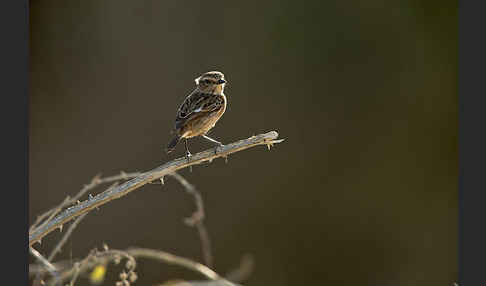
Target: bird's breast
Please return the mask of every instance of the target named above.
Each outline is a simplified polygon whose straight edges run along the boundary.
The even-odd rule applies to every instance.
[[[184,137],[188,138],[203,135],[207,133],[211,129],[215,126],[216,122],[221,118],[224,113],[226,109],[227,104],[227,100],[224,94],[222,94],[223,102],[224,102],[220,108],[211,112],[203,113],[191,119],[183,129],[184,129],[182,133]]]

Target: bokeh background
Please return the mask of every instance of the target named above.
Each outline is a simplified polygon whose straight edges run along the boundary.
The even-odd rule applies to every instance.
[[[145,171],[184,154],[183,144],[169,157],[164,152],[178,105],[194,87],[194,78],[209,70],[221,70],[230,82],[225,92],[230,102],[226,113],[210,134],[226,143],[275,129],[286,141],[269,151],[264,146],[231,155],[227,164],[222,159],[179,172],[203,193],[207,214],[206,223],[212,238],[216,272],[224,273],[237,266],[243,254],[252,253],[256,266],[246,285],[452,285],[457,275],[457,1],[283,1],[64,1],[30,1],[31,96],[30,101],[30,172],[29,221],[77,191],[99,172],[109,176],[124,171]],[[174,179],[166,179],[166,186],[148,185],[87,215],[57,259],[81,258],[104,242],[114,249],[135,246],[159,249],[202,261],[197,231],[182,222],[194,209],[193,200]],[[153,285],[173,278],[202,279],[199,275],[177,267],[140,259],[136,285]],[[61,234],[54,232],[44,239],[38,250],[47,254]],[[191,143],[192,153],[209,148],[204,140],[194,139]],[[110,269],[105,283],[112,286],[119,269]],[[78,285],[88,285],[84,278]]]

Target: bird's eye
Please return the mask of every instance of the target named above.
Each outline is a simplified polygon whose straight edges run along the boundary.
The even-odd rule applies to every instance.
[[[211,81],[207,79],[203,81],[205,82],[203,83],[210,84],[211,82]]]

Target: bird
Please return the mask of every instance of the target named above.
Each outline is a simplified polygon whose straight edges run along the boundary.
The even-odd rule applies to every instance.
[[[191,158],[191,154],[188,148],[188,139],[195,137],[200,136],[209,141],[216,144],[215,153],[218,146],[224,146],[222,143],[206,135],[208,131],[214,127],[217,121],[221,118],[225,111],[227,106],[227,99],[224,93],[224,88],[227,83],[223,73],[218,71],[209,71],[201,75],[195,79],[196,87],[185,99],[180,106],[177,112],[173,131],[174,135],[167,145],[166,152],[168,153],[172,152],[180,141],[184,139],[187,159]]]

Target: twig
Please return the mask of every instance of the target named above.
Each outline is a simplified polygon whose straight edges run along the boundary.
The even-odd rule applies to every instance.
[[[70,226],[64,235],[51,252],[47,259],[48,261],[52,262],[52,261],[57,254],[61,251],[61,249],[67,241],[70,236],[74,230],[81,221],[88,214],[86,213],[76,218]],[[40,285],[39,283],[42,278],[42,273],[38,273],[35,277],[33,285]],[[126,176],[128,175],[123,172],[122,171],[121,175],[113,176],[107,178],[114,178],[122,176]],[[114,187],[119,183],[117,182],[116,182],[110,186],[109,189]],[[98,177],[97,181],[99,182],[101,179],[97,176],[94,177],[96,178],[92,180],[92,182]]]
[[[46,235],[67,222],[91,210],[107,203],[112,200],[122,197],[132,191],[137,189],[146,184],[181,169],[208,161],[210,162],[215,159],[221,157],[226,157],[230,154],[260,145],[265,145],[269,148],[275,143],[279,143],[284,140],[276,140],[278,133],[274,131],[255,136],[226,145],[201,152],[194,155],[189,159],[181,158],[173,160],[122,184],[111,190],[107,190],[97,195],[75,205],[63,211],[51,220],[32,231],[29,235],[29,246],[36,242],[38,242]]]
[[[46,266],[36,263],[31,263],[33,264],[29,264],[29,277],[32,276],[40,274],[45,274],[49,272],[45,267]],[[73,265],[71,261],[65,260],[67,261],[61,261],[53,263],[51,262],[52,265],[56,268],[58,272],[61,272],[70,267]]]
[[[53,265],[36,250],[34,248],[30,247],[29,246],[29,251],[48,271],[53,277],[57,277],[58,275],[56,267]]]
[[[212,280],[218,280],[223,279],[220,275],[215,272],[208,267],[204,265],[186,258],[174,255],[163,251],[150,249],[140,248],[131,248],[125,251],[135,257],[149,258],[161,261],[169,264],[181,266],[199,273]]]
[[[93,268],[94,266],[102,264],[106,264],[111,261],[115,262],[115,264],[119,264],[122,258],[127,258],[126,268],[130,271],[128,272],[133,272],[136,267],[136,262],[134,256],[130,254],[125,251],[119,250],[106,250],[101,252],[94,248],[87,257],[82,260],[78,262],[74,263],[73,267],[63,272],[56,277],[50,280],[47,284],[49,286],[53,286],[66,281],[71,278],[71,283],[75,281],[78,275],[82,274]]]
[[[76,202],[80,198],[87,192],[102,184],[106,183],[115,182],[121,180],[131,179],[140,175],[140,172],[126,173],[122,171],[119,175],[109,176],[111,177],[100,178],[101,174],[96,175],[91,181],[90,183],[86,185],[72,198],[68,196],[57,206],[49,210],[37,217],[36,221],[32,225],[29,229],[30,234],[44,218],[49,217],[42,223],[41,227],[46,224],[57,214],[65,207]]]
[[[242,282],[248,279],[248,278],[251,274],[253,272],[254,266],[254,260],[252,256],[253,255],[247,254],[242,257],[239,267],[229,272],[225,275],[226,279],[227,279],[233,282]]]
[[[76,281],[80,271],[79,270],[79,264],[77,263],[75,263],[73,268],[74,270],[74,274],[73,274],[69,284],[69,286],[74,286],[74,282]]]
[[[204,224],[205,213],[203,200],[200,192],[182,176],[174,172],[170,174],[172,176],[184,187],[185,191],[193,196],[195,200],[196,206],[196,210],[191,217],[185,219],[186,224],[193,227],[195,226],[197,228],[200,238],[202,251],[205,263],[209,267],[213,267],[213,258],[211,250],[211,243],[209,235],[207,229]]]
[[[56,255],[58,253],[62,250],[61,249],[67,241],[69,237],[80,222],[87,214],[87,213],[84,214],[76,218],[72,224],[71,224],[66,232],[62,238],[51,252],[47,259],[50,261],[52,261]]]
[[[67,241],[70,236],[74,230],[81,221],[88,214],[86,213],[76,218],[70,226],[62,238],[51,252],[47,260],[52,261],[57,253],[61,251],[61,249]],[[112,189],[118,185],[118,182],[115,182],[115,183],[111,185],[108,189],[108,190]]]
[[[143,248],[130,248],[124,251],[120,250],[111,250],[99,251],[96,249],[92,250],[88,256],[82,260],[74,264],[73,267],[63,272],[56,278],[51,279],[48,283],[48,285],[53,285],[64,282],[77,275],[80,275],[88,271],[98,265],[106,264],[111,261],[119,264],[121,257],[128,259],[127,264],[127,269],[132,272],[135,268],[136,264],[135,258],[145,258],[157,260],[172,265],[177,265],[199,273],[207,278],[211,280],[216,280],[225,283],[224,285],[235,285],[204,265],[186,258],[174,255],[163,251]]]

